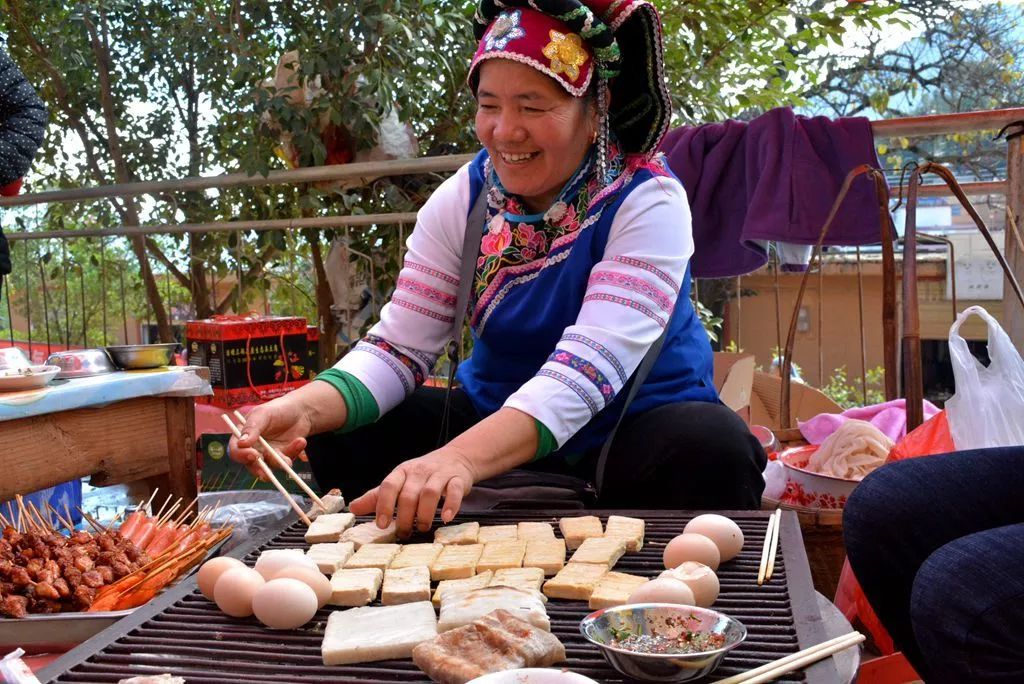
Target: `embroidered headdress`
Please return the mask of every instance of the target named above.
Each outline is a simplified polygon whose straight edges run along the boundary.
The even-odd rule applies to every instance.
[[[529,65],[551,77],[573,96],[583,97],[595,79],[601,125],[598,157],[603,177],[607,168],[609,133],[614,134],[619,148],[626,154],[650,155],[654,153],[668,128],[671,116],[671,103],[665,80],[661,24],[656,8],[647,0],[480,0],[474,20],[476,35],[480,42],[470,67],[469,82],[475,93],[479,77],[479,66],[484,60],[496,58],[511,59]],[[611,104],[605,107],[610,90]]]

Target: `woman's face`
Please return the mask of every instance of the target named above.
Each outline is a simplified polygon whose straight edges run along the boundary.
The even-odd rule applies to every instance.
[[[596,126],[596,112],[583,99],[572,96],[551,78],[529,66],[506,59],[490,59],[481,64],[477,96],[476,130],[479,139],[488,151],[496,172],[506,190],[523,198],[528,210],[539,213],[547,210],[586,155]]]

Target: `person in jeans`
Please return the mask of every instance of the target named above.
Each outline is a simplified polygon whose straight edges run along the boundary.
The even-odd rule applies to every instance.
[[[843,512],[844,537],[850,564],[874,610],[896,643],[927,684],[1024,683],[1024,446],[967,451],[916,458],[887,465],[872,473],[854,490]]]

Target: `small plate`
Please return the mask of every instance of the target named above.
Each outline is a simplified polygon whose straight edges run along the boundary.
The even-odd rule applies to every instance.
[[[0,370],[0,391],[15,391],[35,389],[43,387],[51,381],[61,371],[60,367],[51,365],[34,365],[26,368],[15,368]]]

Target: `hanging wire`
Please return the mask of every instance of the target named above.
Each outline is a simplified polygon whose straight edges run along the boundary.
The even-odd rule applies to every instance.
[[[70,317],[69,294],[68,271],[67,244],[66,240],[61,240],[62,260],[63,293],[64,297],[65,329],[65,347],[70,349]]]
[[[783,361],[782,357],[784,352],[782,345],[781,320],[780,282],[779,277],[779,257],[777,252],[774,251],[772,260],[774,283],[774,300],[776,317],[777,350],[780,372],[782,367]]]
[[[105,243],[105,238],[100,237],[101,265],[101,298],[102,320],[103,333],[102,338],[104,347],[108,346],[107,331],[107,295],[106,272]]]
[[[42,255],[37,255],[36,261],[38,266],[41,282],[41,287],[43,299],[43,305],[44,327],[47,351],[47,357],[52,353],[49,319],[49,301],[45,270]]]
[[[820,387],[824,386],[824,352],[823,321],[824,279],[824,248],[820,249],[818,257],[818,316],[817,325],[819,373],[818,386]]]

